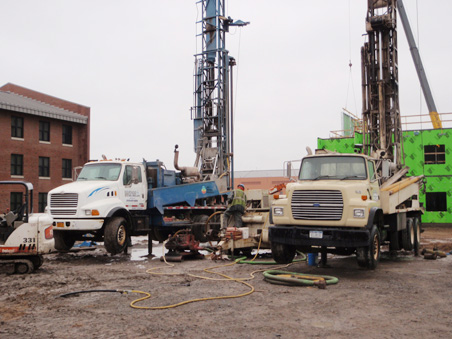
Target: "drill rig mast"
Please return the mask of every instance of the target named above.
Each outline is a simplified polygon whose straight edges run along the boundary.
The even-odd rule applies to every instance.
[[[232,130],[232,116],[231,112],[232,100],[231,71],[235,63],[234,58],[230,57],[225,47],[225,33],[228,32],[230,26],[243,26],[247,24],[241,21],[235,22],[230,18],[225,18],[225,0],[202,0],[197,3],[201,6],[202,18],[197,24],[200,30],[197,39],[201,39],[202,52],[195,56],[195,76],[194,105],[192,109],[192,118],[194,122],[194,144],[196,155],[195,165],[199,170],[202,180],[212,180],[223,176],[228,181],[228,189],[232,186],[233,161],[232,156],[233,147]]]
[[[368,0],[368,10],[366,20],[366,30],[368,34],[368,40],[361,49],[362,65],[362,88],[363,110],[363,152],[377,158],[389,159],[400,168],[401,164],[401,121],[399,108],[397,30],[397,0]]]

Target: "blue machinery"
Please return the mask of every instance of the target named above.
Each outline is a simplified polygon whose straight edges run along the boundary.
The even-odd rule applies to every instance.
[[[225,176],[228,188],[233,187],[233,125],[232,102],[232,68],[235,64],[235,59],[230,57],[225,47],[225,33],[229,31],[229,26],[243,26],[247,24],[241,21],[234,22],[230,17],[226,18],[225,13],[225,0],[202,0],[197,3],[202,9],[202,19],[197,23],[199,32],[197,36],[203,51],[195,56],[195,78],[194,105],[192,109],[192,118],[194,122],[194,143],[196,155],[195,167],[199,169],[203,181]]]
[[[224,209],[224,196],[233,185],[233,146],[232,89],[232,68],[235,64],[235,60],[229,56],[225,46],[225,34],[231,26],[243,26],[247,24],[241,21],[234,22],[231,18],[225,18],[225,0],[202,0],[196,4],[202,8],[202,19],[197,24],[200,31],[196,38],[201,40],[202,52],[195,55],[196,70],[195,74],[194,105],[191,110],[191,115],[194,122],[194,141],[196,156],[194,167],[179,167],[177,163],[178,157],[177,145],[175,152],[175,166],[180,172],[167,170],[160,161],[146,162],[148,184],[148,213],[150,230],[149,237],[161,241],[176,229],[191,227],[202,226],[201,221],[219,209]]]

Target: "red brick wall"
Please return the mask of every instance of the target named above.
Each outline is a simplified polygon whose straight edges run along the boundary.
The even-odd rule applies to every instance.
[[[42,93],[19,86],[11,83],[8,83],[0,88],[0,91],[10,92],[18,94],[23,96],[29,98],[42,102],[88,117],[88,122],[84,129],[79,129],[79,139],[84,142],[79,147],[83,147],[83,151],[86,155],[86,158],[89,159],[90,141],[90,109],[89,107],[74,103],[64,100]]]
[[[62,178],[62,159],[72,159],[72,167],[81,166],[89,160],[89,119],[87,125],[43,117],[4,110],[0,110],[0,180],[30,181],[34,187],[34,211],[38,212],[38,193],[45,193],[54,188],[71,181]],[[90,108],[58,99],[11,84],[6,84],[0,90],[8,91],[58,106],[89,117]],[[12,140],[11,135],[11,115],[24,117],[24,140]],[[16,178],[11,176],[11,154],[24,154],[23,178]],[[23,192],[22,188],[11,188],[4,186],[0,186],[0,213],[4,213],[10,205],[10,191]],[[39,156],[50,158],[50,179],[39,179]],[[50,143],[39,142],[39,121],[50,121]],[[62,124],[72,126],[72,147],[62,145]]]

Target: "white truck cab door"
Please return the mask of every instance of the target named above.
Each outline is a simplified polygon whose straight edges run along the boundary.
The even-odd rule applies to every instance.
[[[147,193],[147,183],[142,170],[141,166],[135,165],[125,165],[122,177],[122,182],[120,183],[121,189],[120,188],[121,199],[125,204],[127,209],[132,210],[142,210],[146,209]]]

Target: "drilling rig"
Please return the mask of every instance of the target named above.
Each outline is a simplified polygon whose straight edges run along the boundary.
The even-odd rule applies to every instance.
[[[321,265],[327,265],[327,253],[346,255],[355,254],[359,267],[375,269],[379,263],[382,245],[387,244],[393,253],[401,249],[412,251],[418,256],[421,228],[421,217],[423,210],[419,201],[419,192],[423,176],[406,178],[408,168],[403,166],[402,151],[402,135],[399,106],[397,31],[397,0],[368,0],[368,9],[366,19],[366,28],[368,39],[361,50],[362,63],[363,121],[363,145],[359,152],[351,154],[342,154],[325,150],[319,150],[303,158],[297,182],[286,184],[286,195],[273,201],[271,209],[274,226],[268,228],[273,258],[279,263],[291,262],[297,250],[312,253],[321,253]]]
[[[199,2],[203,18],[197,23],[200,33],[197,37],[202,47],[202,52],[195,55],[195,80],[194,105],[191,110],[194,123],[194,143],[196,156],[195,165],[199,170],[202,180],[209,180],[221,176],[226,176],[228,183],[228,188],[232,188],[233,180],[233,140],[232,136],[233,128],[232,105],[232,67],[236,64],[234,58],[230,57],[225,45],[225,36],[231,26],[243,26],[247,24],[241,21],[234,22],[230,17],[226,18],[225,13],[225,0],[205,0]]]

